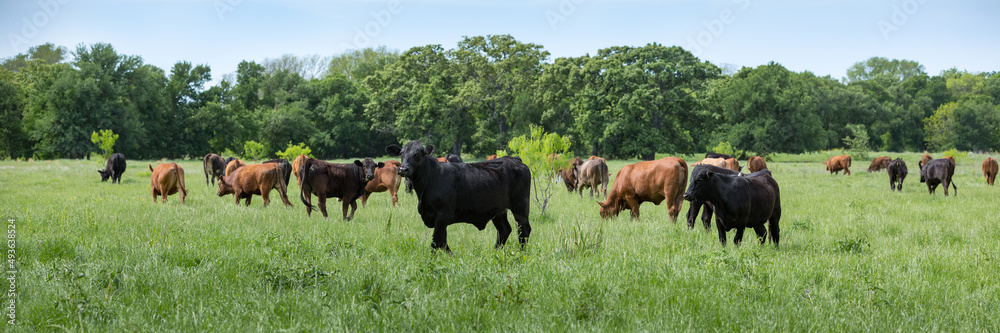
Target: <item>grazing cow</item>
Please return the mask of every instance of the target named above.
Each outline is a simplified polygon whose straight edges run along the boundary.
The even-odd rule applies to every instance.
[[[104,183],[106,181],[110,178],[113,185],[116,181],[119,185],[121,182],[121,178],[126,169],[126,159],[124,155],[120,153],[114,153],[109,158],[106,165],[106,168],[102,170],[98,170]]]
[[[273,159],[262,162],[262,164],[277,164],[280,168],[281,174],[286,185],[286,187],[289,183],[292,171],[292,166],[287,159]]]
[[[753,156],[748,160],[747,164],[748,170],[752,173],[754,173],[764,169],[767,169],[767,165],[765,161],[762,157],[758,156]]]
[[[887,168],[888,163],[892,159],[888,156],[881,156],[883,157],[878,157],[873,160],[867,170],[870,174],[872,172],[876,172]]]
[[[890,183],[891,191],[897,190],[901,192],[903,182],[908,173],[907,167],[905,163],[900,157],[895,160],[889,161],[886,168],[890,179]]]
[[[826,170],[832,174],[836,173],[837,175],[842,169],[845,173],[845,175],[851,175],[849,168],[851,165],[851,156],[849,155],[832,156],[828,161],[822,163],[826,165]]]
[[[780,234],[779,222],[781,213],[780,196],[780,189],[768,169],[745,176],[730,175],[708,171],[701,174],[693,180],[684,195],[685,199],[691,201],[697,200],[709,202],[713,205],[716,216],[716,224],[721,244],[725,247],[726,241],[726,234],[729,230],[736,229],[734,244],[740,245],[745,228],[753,228],[763,246],[769,235],[776,248],[779,246]],[[769,224],[765,230],[765,221]]]
[[[714,210],[714,208],[712,204],[708,202],[699,200],[691,200],[687,214],[687,221],[689,228],[694,228],[696,218],[703,206],[704,208],[701,219],[706,230],[710,230],[712,217]],[[694,166],[690,180],[692,182],[701,175],[709,171],[715,172],[720,174],[733,175],[743,175],[736,171],[727,168],[723,168],[705,164]]]
[[[384,161],[384,167],[376,169],[374,173],[374,178],[368,182],[365,188],[365,193],[360,199],[363,206],[365,206],[368,197],[373,193],[389,191],[391,196],[391,201],[393,206],[398,206],[398,199],[397,192],[402,181],[401,177],[398,173],[398,167],[402,164],[398,161],[394,160]]]
[[[728,168],[728,164],[724,158],[706,158],[693,164],[692,166],[703,165],[710,165],[722,168]]]
[[[401,156],[402,164],[398,170],[399,174],[413,181],[418,199],[418,211],[426,227],[434,229],[431,245],[433,249],[442,249],[451,252],[447,242],[447,226],[456,223],[470,223],[482,231],[491,220],[497,231],[496,248],[504,246],[512,230],[507,218],[507,211],[511,211],[518,226],[518,240],[522,247],[527,243],[531,232],[529,219],[531,181],[531,170],[517,157],[502,157],[495,160],[473,163],[438,163],[433,157],[434,145],[423,146],[417,141],[410,141],[402,148],[393,144],[385,149],[392,156]]]
[[[272,189],[277,189],[281,199],[286,206],[291,207],[292,205],[287,196],[287,184],[284,180],[282,167],[277,163],[265,163],[244,166],[237,169],[230,175],[219,178],[219,184],[217,195],[221,197],[228,194],[233,194],[236,204],[239,204],[240,200],[245,198],[245,204],[249,207],[253,195],[260,195],[263,199],[263,206],[266,207],[270,201],[269,194]]]
[[[735,157],[727,154],[726,154],[711,152],[707,152],[705,158],[717,158],[728,159],[733,158]]]
[[[213,153],[208,153],[203,159],[203,168],[206,179],[206,186],[215,185],[215,180],[220,177],[224,176],[227,162],[220,156]]]
[[[595,155],[591,155],[588,159],[589,160],[598,160],[605,161],[606,164],[606,160],[603,158],[599,157]]]
[[[589,160],[575,168],[574,175],[576,179],[579,192],[581,197],[583,188],[590,187],[590,197],[592,198],[595,191],[600,184],[601,188],[599,194],[603,193],[605,200],[607,197],[607,187],[609,183],[609,175],[607,163],[602,159],[598,158]]]
[[[299,174],[299,170],[302,165],[309,158],[305,155],[299,155],[293,160],[292,165],[292,170],[296,178],[299,185],[301,185],[301,177]]]
[[[489,156],[488,155],[487,160],[493,160],[497,158],[497,155],[495,154]]]
[[[740,172],[742,168],[739,164],[737,159],[735,158],[727,158],[729,159],[725,159],[726,164],[728,169],[735,171]]]
[[[237,169],[246,165],[243,161],[238,159],[234,159],[227,164],[225,171],[225,176],[227,176],[231,175],[233,171]]]
[[[957,187],[952,180],[955,168],[955,164],[949,160],[944,159],[934,159],[925,164],[921,162],[919,165],[920,171],[920,182],[927,184],[929,193],[933,195],[938,184],[944,184],[944,193],[947,197],[949,184],[954,187],[955,194],[957,197]]]
[[[612,188],[605,202],[598,202],[600,206],[600,214],[602,219],[618,215],[622,209],[630,209],[632,218],[636,219],[640,218],[639,207],[644,202],[651,202],[658,205],[666,199],[668,207],[668,214],[671,221],[675,223],[683,202],[683,190],[687,186],[688,164],[682,159],[674,157],[666,157],[661,159],[652,161],[646,161],[624,166],[617,174]]]
[[[984,161],[982,167],[983,173],[986,179],[986,181],[989,186],[993,186],[998,172],[998,162],[991,157],[987,157]]]
[[[578,180],[576,175],[578,166],[583,164],[583,160],[576,156],[571,162],[569,166],[559,170],[561,176],[564,184],[569,192],[571,193],[575,191],[577,187]]]
[[[308,158],[298,170],[302,178],[300,199],[306,206],[307,216],[311,216],[311,211],[317,208],[311,204],[311,197],[314,193],[318,199],[318,206],[324,218],[328,217],[326,206],[326,197],[336,197],[342,200],[343,219],[348,221],[352,219],[356,210],[358,198],[365,194],[365,186],[374,176],[375,169],[384,167],[384,163],[376,163],[370,158],[366,158],[362,161],[356,159],[353,164],[337,164]],[[348,210],[349,206],[351,210],[348,216]]]
[[[931,155],[925,153],[921,159],[920,163],[917,164],[927,164],[929,161],[933,159]]]
[[[154,202],[158,201],[156,197],[162,195],[162,202],[166,203],[168,195],[180,193],[180,199],[182,204],[184,204],[186,195],[186,188],[184,180],[184,170],[175,163],[165,163],[157,166],[155,169],[149,164],[149,168],[151,172],[151,190]]]

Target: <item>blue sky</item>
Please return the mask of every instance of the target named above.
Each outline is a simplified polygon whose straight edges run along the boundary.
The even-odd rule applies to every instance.
[[[73,49],[79,44],[110,43],[121,53],[141,56],[146,62],[168,71],[173,64],[182,60],[211,66],[214,81],[234,71],[241,60],[259,61],[287,54],[332,56],[349,48],[384,45],[401,51],[417,45],[439,44],[452,49],[464,35],[510,34],[521,41],[543,45],[553,58],[591,54],[602,48],[618,45],[642,46],[654,42],[666,45],[679,45],[714,63],[753,67],[773,61],[795,70],[842,78],[850,65],[873,56],[913,60],[921,63],[932,76],[951,67],[974,72],[1000,70],[1000,1],[888,0],[829,1],[821,0],[733,0],[701,1],[589,0],[503,1],[481,0],[365,0],[343,1],[295,0],[278,1],[230,0],[201,1],[191,0],[34,0],[22,1],[0,0],[0,58],[12,57],[34,45],[50,42]]]

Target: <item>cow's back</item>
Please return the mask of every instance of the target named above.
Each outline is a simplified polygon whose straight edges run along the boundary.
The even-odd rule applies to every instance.
[[[511,209],[517,214],[527,214],[529,209],[531,170],[516,157],[502,157],[494,160],[474,163],[443,163],[438,166],[441,168],[440,177],[434,181],[424,185],[423,191],[418,191],[418,209],[422,212],[438,212],[442,209],[454,209],[453,222],[468,222],[482,230],[490,220],[507,209]]]
[[[748,160],[747,164],[748,170],[752,173],[767,169],[766,163],[762,157],[758,156],[753,156]]]
[[[649,201],[658,204],[668,197],[675,197],[678,193],[682,194],[687,185],[687,164],[681,159],[673,157],[667,157],[659,160],[647,161],[625,166],[616,177],[613,188],[618,190],[619,196],[630,191],[643,201]],[[667,188],[678,188],[678,191],[668,191],[671,193],[664,193]],[[619,187],[619,179],[626,180]]]

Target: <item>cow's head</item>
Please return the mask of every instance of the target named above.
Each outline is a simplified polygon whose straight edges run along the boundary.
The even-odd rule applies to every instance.
[[[227,184],[225,180],[225,177],[219,175],[218,180],[218,185],[219,187],[217,193],[218,196],[221,197],[225,195],[234,193],[233,187],[232,184]]]
[[[393,145],[386,147],[386,152],[394,157],[398,156],[401,157],[401,164],[398,168],[398,174],[405,177],[411,177],[416,170],[423,166],[427,156],[433,157],[433,153],[435,148],[433,145],[422,146],[418,141],[414,140],[407,143],[403,148]]]
[[[600,206],[600,213],[601,219],[606,219],[610,217],[617,216],[623,210],[629,208],[626,205],[626,201],[622,199],[610,199],[605,202],[597,202]]]
[[[366,183],[374,178],[374,172],[376,169],[384,167],[384,163],[382,162],[375,163],[373,159],[367,156],[363,161],[355,160],[354,164],[362,168],[363,174],[363,182]]]
[[[114,171],[110,169],[106,169],[104,170],[96,170],[100,173],[102,180],[100,181],[104,182],[108,180],[109,178],[113,176]]]
[[[707,196],[707,190],[719,175],[711,171],[707,171],[702,173],[698,173],[696,177],[692,177],[691,183],[686,191],[683,195],[683,198],[688,201],[705,201]]]

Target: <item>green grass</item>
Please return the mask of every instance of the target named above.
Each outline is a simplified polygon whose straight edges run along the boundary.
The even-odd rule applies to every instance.
[[[286,210],[279,201],[264,209],[258,197],[250,207],[239,206],[205,186],[200,161],[183,161],[189,192],[185,206],[173,195],[166,204],[152,203],[146,162],[130,161],[122,186],[100,183],[95,161],[0,162],[0,213],[16,222],[18,277],[17,329],[47,331],[493,331],[706,331],[1000,331],[1000,227],[1000,188],[987,186],[979,171],[979,154],[960,162],[956,176],[959,196],[930,195],[918,179],[916,160],[920,154],[912,154],[903,193],[890,193],[886,172],[866,174],[867,161],[854,161],[854,176],[830,176],[819,162],[769,162],[782,191],[783,209],[781,249],[748,241],[741,247],[721,248],[715,233],[668,222],[665,205],[643,204],[641,220],[630,220],[627,214],[601,222],[595,200],[565,192],[560,183],[545,217],[532,214],[533,233],[528,248],[493,249],[494,227],[481,231],[465,223],[449,227],[449,243],[455,254],[431,253],[430,232],[417,217],[415,195],[400,193],[400,207],[392,208],[387,193],[377,193],[350,223],[341,220],[338,202],[328,202],[332,218],[306,217],[296,185],[289,186],[294,207]],[[610,160],[612,175],[626,163]]]

